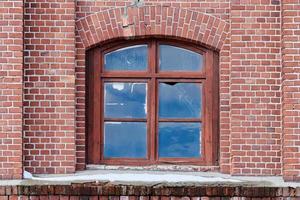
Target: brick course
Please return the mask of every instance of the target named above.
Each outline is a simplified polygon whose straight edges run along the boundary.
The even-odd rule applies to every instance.
[[[75,112],[75,49],[75,5],[73,0],[62,1],[58,0],[51,1],[45,0],[25,0],[24,31],[25,54],[24,57],[24,141],[24,169],[33,173],[69,173],[75,171]]]
[[[230,105],[231,113],[230,117],[231,121],[231,147],[232,165],[231,172],[234,174],[244,174],[255,175],[259,174],[272,175],[280,175],[282,167],[281,154],[282,137],[281,94],[281,9],[279,1],[261,1],[248,0],[244,1],[234,1],[231,5],[231,68]]]
[[[131,38],[155,36],[176,38],[182,40],[189,40],[219,51],[220,94],[220,150],[219,166],[221,172],[236,175],[283,175],[286,180],[300,180],[300,108],[299,104],[300,82],[300,42],[300,0],[294,0],[177,0],[144,0],[138,7],[132,6],[124,8],[132,4],[131,0],[120,1],[110,0],[105,1],[95,0],[8,0],[0,2],[0,111],[0,179],[21,178],[22,168],[34,173],[69,173],[86,168],[85,138],[86,130],[85,105],[86,101],[85,94],[85,50],[117,38]],[[126,9],[128,17],[123,16]]]
[[[283,74],[282,78],[283,82],[282,86],[283,108],[283,143],[284,141],[283,150],[283,174],[287,180],[300,181],[300,1],[292,0],[282,0],[282,29],[283,37],[282,35]]]
[[[33,186],[35,185],[3,186],[0,187],[0,199],[34,199],[39,200],[48,199],[52,200],[69,199],[86,199],[91,200],[98,199],[131,200],[147,200],[151,199],[162,200],[172,200],[176,199],[187,200],[218,200],[222,199],[239,200],[296,200],[300,199],[300,188],[280,187],[264,187],[249,185],[250,186],[209,185],[187,186],[177,186],[159,185],[153,186],[112,184],[98,183],[89,183],[85,184],[57,185],[41,185]]]
[[[23,92],[22,88],[23,74],[23,0],[9,0],[7,1],[0,1],[0,179],[17,179],[22,177],[22,98]]]

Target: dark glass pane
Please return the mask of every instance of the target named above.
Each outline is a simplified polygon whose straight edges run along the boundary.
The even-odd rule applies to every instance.
[[[122,48],[106,54],[104,57],[104,64],[105,70],[115,70],[136,71],[143,71],[147,69],[148,57],[148,49],[147,45],[137,45],[133,46]]]
[[[201,155],[201,123],[184,123],[164,122],[159,124],[159,158],[170,158],[174,157],[183,158],[199,158]]]
[[[160,50],[160,70],[163,71],[198,71],[202,69],[203,62],[203,58],[201,54],[182,48],[168,45],[161,45],[159,46]]]
[[[147,140],[146,123],[142,122],[105,122],[104,133],[104,157],[107,158],[146,158],[147,150]]]
[[[115,82],[113,83],[105,83],[104,101],[105,109],[105,117],[110,118],[146,118],[147,110],[147,87],[146,83],[129,83]]]
[[[159,83],[159,117],[162,118],[199,118],[201,111],[201,94],[202,96],[201,90],[202,88],[200,83],[176,83],[171,82],[167,83]]]

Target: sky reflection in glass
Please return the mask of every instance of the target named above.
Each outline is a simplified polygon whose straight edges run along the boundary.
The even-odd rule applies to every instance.
[[[159,83],[159,117],[162,118],[199,118],[201,110],[201,83]]]
[[[170,158],[174,157],[185,158],[200,158],[201,140],[201,123],[186,123],[178,122],[180,123],[168,122],[160,122],[159,125],[159,158]]]
[[[107,158],[146,158],[147,152],[147,140],[146,123],[142,122],[105,122],[104,127],[104,157]]]
[[[113,83],[105,83],[104,87],[105,87],[104,101],[105,109],[105,117],[108,118],[146,118],[147,110],[147,87],[146,83],[129,83],[115,82]]]
[[[160,70],[163,71],[198,71],[202,69],[203,58],[201,54],[183,48],[167,45],[161,45],[159,46],[160,56]]]
[[[148,49],[147,45],[137,45],[133,46],[122,48],[106,54],[104,57],[104,66],[105,70],[115,70],[136,71],[144,71],[147,69],[148,63]]]

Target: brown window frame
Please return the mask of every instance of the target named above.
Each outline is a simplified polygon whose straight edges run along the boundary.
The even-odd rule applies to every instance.
[[[87,117],[86,123],[87,125],[87,141],[86,145],[87,159],[87,164],[131,165],[138,166],[156,164],[178,164],[209,165],[217,165],[218,161],[219,139],[218,133],[219,131],[219,96],[218,53],[208,48],[204,48],[193,43],[169,39],[161,39],[152,38],[140,40],[112,42],[108,44],[95,47],[87,52],[87,69],[86,78],[87,90],[86,95],[87,99],[86,103]],[[148,83],[147,98],[148,102],[147,129],[148,154],[146,159],[118,158],[103,159],[103,126],[104,122],[103,111],[103,81],[126,81],[124,82],[140,81]],[[158,82],[162,80],[166,81],[187,82],[202,82],[202,117],[201,115],[202,130],[201,141],[202,145],[200,158],[159,158],[157,145],[158,127]],[[202,54],[204,59],[204,64],[202,70],[198,72],[158,72],[158,59],[159,53],[157,48],[159,44],[164,44],[181,47]],[[138,44],[148,44],[148,71],[105,71],[103,65],[103,55],[114,50]],[[133,121],[130,119],[118,119],[124,121]],[[193,122],[189,119],[187,122]]]

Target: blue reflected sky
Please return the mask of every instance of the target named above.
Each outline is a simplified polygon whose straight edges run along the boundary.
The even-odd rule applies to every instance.
[[[107,158],[146,158],[147,152],[147,140],[146,123],[142,122],[105,122],[104,133],[104,157]]]
[[[201,153],[200,151],[201,147],[201,123],[186,123],[161,122],[159,125],[159,158],[169,158],[173,157],[186,158],[196,158],[200,157]]]
[[[147,69],[148,63],[148,49],[147,45],[136,45],[134,46],[133,46],[122,48],[112,52],[108,53],[104,56],[104,66],[105,70],[116,70],[137,71],[143,71]]]
[[[200,118],[201,106],[202,102],[201,101],[201,84],[199,83],[160,83],[159,86],[159,117],[162,118]]]
[[[202,55],[192,51],[183,48],[167,45],[161,45],[159,46],[160,50],[160,70],[165,71],[198,71],[202,69],[203,60]]]
[[[105,111],[105,117],[118,118],[146,118],[147,110],[147,87],[146,83],[129,83],[116,82],[112,83],[105,83],[105,95],[104,99]]]

